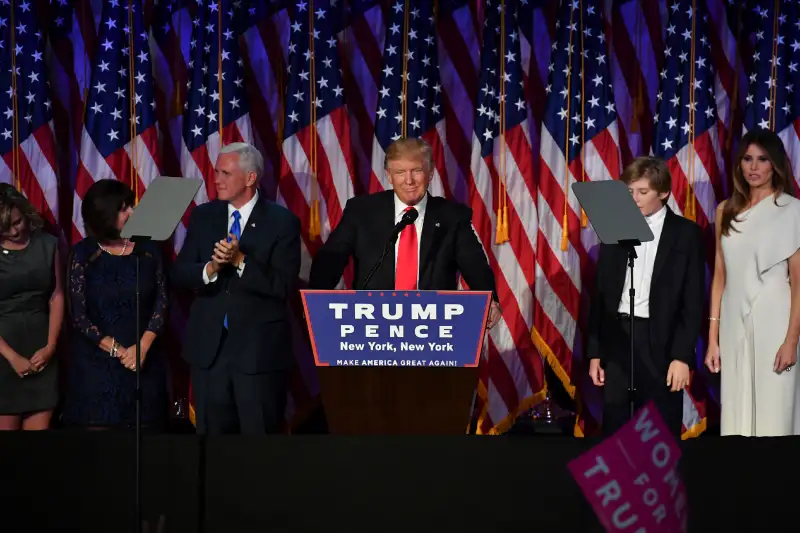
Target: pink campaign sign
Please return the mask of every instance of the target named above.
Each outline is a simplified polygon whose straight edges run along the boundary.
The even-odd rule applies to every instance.
[[[654,403],[650,402],[634,415],[634,419],[594,448],[569,463],[569,469],[603,525],[608,532],[656,533],[675,533],[687,531],[686,491],[676,469],[680,454],[680,448],[666,426]]]

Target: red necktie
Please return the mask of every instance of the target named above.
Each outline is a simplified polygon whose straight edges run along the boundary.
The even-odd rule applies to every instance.
[[[395,290],[416,290],[417,286],[418,257],[418,250],[416,228],[414,223],[407,225],[402,231],[399,238],[398,253],[396,265],[395,284]],[[404,210],[409,211],[412,207],[409,207]]]

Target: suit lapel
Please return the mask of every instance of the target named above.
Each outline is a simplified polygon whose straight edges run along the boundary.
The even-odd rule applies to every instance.
[[[215,236],[214,243],[227,238],[228,234],[229,221],[228,210],[228,206],[227,202],[223,201],[219,202],[217,212],[215,213],[214,234]]]
[[[430,279],[432,275],[432,260],[431,262],[432,251],[438,248],[438,242],[441,236],[438,207],[439,203],[431,196],[429,196],[421,235],[419,261],[419,276],[418,287],[423,290],[430,285]]]
[[[667,211],[665,217],[654,264],[651,285],[656,283],[658,277],[665,265],[671,249],[675,242],[676,238],[675,214],[671,211],[669,207],[666,207]]]
[[[255,204],[246,224],[241,227],[240,249],[246,247],[254,237],[254,234],[258,232],[258,228],[265,226],[266,210],[263,199],[259,199]]]
[[[395,224],[395,211],[394,198],[395,194],[393,189],[385,192],[381,202],[378,206],[379,210],[376,219],[381,220],[383,239],[383,243],[387,243]],[[395,285],[395,245],[390,244],[388,252],[376,275],[374,280],[370,282],[370,286],[375,287],[389,287],[393,288]],[[381,278],[384,282],[378,282]]]

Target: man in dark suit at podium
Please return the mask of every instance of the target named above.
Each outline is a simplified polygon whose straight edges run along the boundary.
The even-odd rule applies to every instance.
[[[184,358],[190,363],[198,434],[242,433],[257,434],[278,432],[283,423],[287,390],[286,375],[294,360],[287,313],[287,300],[295,289],[300,267],[300,221],[286,208],[258,197],[258,185],[263,169],[263,158],[255,148],[245,143],[232,143],[222,148],[216,163],[215,177],[218,199],[195,207],[192,212],[185,241],[173,268],[172,279],[177,285],[194,290],[196,296],[192,306],[183,346]]]
[[[499,321],[501,314],[496,294],[494,277],[481,244],[471,224],[472,210],[461,204],[430,195],[428,191],[434,168],[431,148],[424,140],[404,137],[387,148],[385,159],[385,172],[393,190],[351,198],[347,203],[340,221],[316,255],[311,268],[309,284],[311,289],[332,289],[338,284],[351,256],[354,261],[354,288],[381,290],[457,290],[459,271],[471,290],[490,291],[494,294],[487,326],[492,327]],[[366,279],[380,259],[385,247],[398,229],[400,235],[370,279]]]

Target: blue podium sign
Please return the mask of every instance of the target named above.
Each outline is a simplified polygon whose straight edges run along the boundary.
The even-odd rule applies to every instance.
[[[303,290],[301,293],[316,366],[380,366],[477,367],[480,358],[491,297],[491,292],[465,291],[323,291]]]

